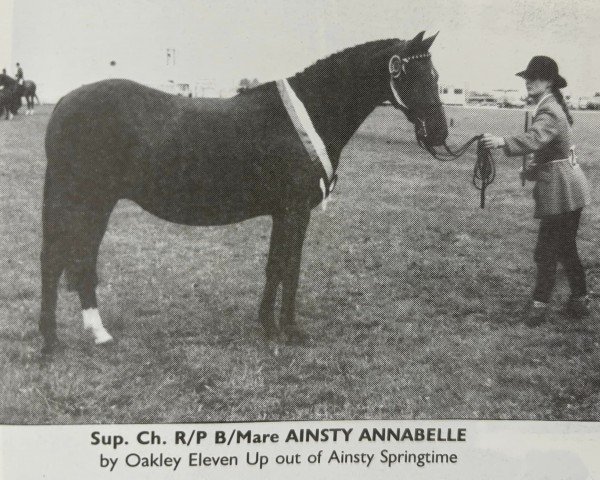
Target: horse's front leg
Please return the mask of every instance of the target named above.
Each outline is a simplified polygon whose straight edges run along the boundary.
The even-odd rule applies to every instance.
[[[273,221],[269,251],[266,269],[266,280],[265,287],[259,311],[259,320],[264,327],[267,338],[272,339],[277,336],[277,328],[274,317],[274,309],[278,288],[281,283],[282,279],[285,260],[284,241],[284,218],[282,213],[277,213],[273,215]]]
[[[289,209],[284,219],[285,238],[284,245],[284,250],[286,254],[283,275],[282,300],[280,323],[280,327],[287,341],[296,342],[301,342],[306,339],[306,335],[298,326],[295,320],[295,302],[299,279],[302,251],[304,241],[310,218],[310,206],[308,200]]]

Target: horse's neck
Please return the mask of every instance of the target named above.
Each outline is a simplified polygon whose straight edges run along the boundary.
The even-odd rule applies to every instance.
[[[305,107],[317,131],[321,137],[327,149],[335,169],[342,150],[356,131],[368,116],[383,99],[380,91],[374,90],[373,85],[369,85],[371,75],[343,75],[342,71],[337,74],[333,73],[327,78],[319,78],[316,73],[308,70],[289,79],[290,84]]]
[[[17,81],[15,80],[11,77],[5,74],[0,74],[0,84],[4,85],[7,88],[13,88],[17,85]]]

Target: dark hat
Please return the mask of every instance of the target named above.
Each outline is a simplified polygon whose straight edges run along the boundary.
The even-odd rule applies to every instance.
[[[559,75],[557,63],[552,58],[545,56],[534,56],[529,63],[526,70],[517,73],[516,75],[528,79],[534,79],[553,80],[555,88],[563,88],[567,86],[567,82],[563,77]]]

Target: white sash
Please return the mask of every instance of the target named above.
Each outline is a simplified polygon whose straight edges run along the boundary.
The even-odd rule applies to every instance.
[[[534,109],[532,114],[532,118],[536,116],[539,109],[542,103],[548,98],[553,95],[552,93],[548,93],[544,95],[536,105]]]
[[[284,105],[305,148],[311,159],[319,161],[323,166],[327,179],[328,185],[331,185],[334,175],[333,167],[325,146],[321,138],[316,131],[307,111],[305,107],[296,94],[286,79],[275,81]],[[324,200],[327,195],[327,190],[322,179],[320,185]]]

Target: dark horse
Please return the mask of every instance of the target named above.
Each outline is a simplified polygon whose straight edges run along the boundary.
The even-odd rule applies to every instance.
[[[41,256],[42,293],[40,327],[45,340],[44,351],[51,351],[57,343],[55,313],[59,278],[65,270],[70,287],[78,292],[83,312],[84,327],[91,330],[98,344],[113,339],[103,326],[96,305],[96,266],[98,251],[112,210],[119,199],[130,199],[155,216],[176,223],[202,226],[228,224],[263,215],[271,215],[273,222],[266,272],[266,283],[258,315],[268,337],[297,341],[304,337],[295,320],[295,302],[303,244],[312,208],[321,203],[324,167],[309,156],[286,109],[275,82],[269,82],[228,99],[188,99],[167,94],[130,81],[107,80],[79,88],[60,99],[50,119],[46,136],[47,166],[42,213],[43,241]],[[409,42],[397,39],[374,41],[341,51],[289,78],[289,84],[305,107],[317,133],[321,136],[335,171],[344,146],[375,107],[388,100],[403,110],[415,126],[417,139],[429,146],[441,145],[447,137],[447,124],[438,94],[437,75],[428,53],[435,36],[424,40],[422,32]],[[282,301],[279,322],[274,321],[275,295],[282,284]]]
[[[21,105],[21,98],[22,86],[18,84],[16,80],[6,74],[0,73],[0,87],[4,87],[0,91],[0,117],[5,111],[5,117],[8,121],[14,115],[16,115]]]
[[[36,91],[37,87],[34,81],[30,80],[24,80],[22,87],[21,95],[26,99],[27,106],[26,115],[32,115],[34,112],[34,100],[37,100],[38,104],[40,104],[39,98],[37,96]]]
[[[36,93],[36,83],[30,80],[25,80],[21,85],[15,79],[5,74],[0,74],[0,85],[12,95],[10,102],[13,106],[10,110],[11,114],[16,114],[16,110],[21,106],[21,97],[25,97],[27,105],[26,116],[34,113],[34,100],[36,100],[40,103]],[[7,118],[8,116],[8,108],[7,110]],[[17,106],[15,111],[15,106]]]

